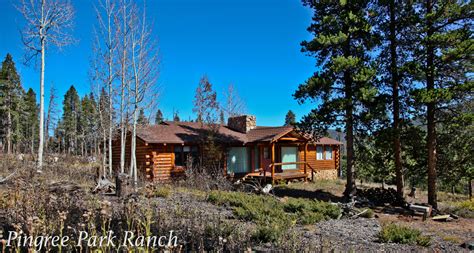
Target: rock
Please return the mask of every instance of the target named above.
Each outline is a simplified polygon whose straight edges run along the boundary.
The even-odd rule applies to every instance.
[[[466,242],[465,241],[462,245],[461,243],[461,247],[471,250],[474,250],[474,241],[470,241]]]

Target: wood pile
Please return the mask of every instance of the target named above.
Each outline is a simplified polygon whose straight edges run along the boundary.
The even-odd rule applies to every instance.
[[[360,198],[364,198],[368,200],[371,204],[378,206],[382,206],[388,204],[395,206],[405,206],[406,203],[404,199],[399,197],[395,189],[391,188],[386,189],[384,188],[369,188],[367,189],[357,189],[357,196]]]

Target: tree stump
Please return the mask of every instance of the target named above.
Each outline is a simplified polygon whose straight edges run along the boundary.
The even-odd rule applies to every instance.
[[[120,197],[124,197],[128,195],[132,192],[132,187],[128,174],[124,173],[119,173],[116,177],[116,196]]]
[[[409,197],[416,198],[416,188],[414,187],[412,187],[410,193],[408,195]]]

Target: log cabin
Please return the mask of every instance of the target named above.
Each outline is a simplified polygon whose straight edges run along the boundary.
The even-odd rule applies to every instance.
[[[256,178],[270,181],[297,179],[333,179],[337,178],[340,161],[340,147],[342,143],[331,138],[323,137],[315,141],[300,133],[291,126],[268,127],[264,126],[257,126],[255,116],[246,115],[229,118],[227,125],[218,125],[217,130],[216,142],[226,148],[223,174],[230,177]],[[200,136],[205,129],[203,124],[195,122],[177,122],[167,121],[160,124],[139,127],[137,131],[137,146],[136,150],[137,166],[141,177],[151,181],[159,181],[182,177],[185,175],[187,158],[197,159],[200,154]],[[120,167],[120,140],[114,140],[113,145],[113,167],[116,169]],[[127,167],[130,161],[130,134],[126,142],[126,150],[125,161]]]

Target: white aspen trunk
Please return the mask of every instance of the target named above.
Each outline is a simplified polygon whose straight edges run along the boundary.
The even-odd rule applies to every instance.
[[[137,112],[138,112],[137,108],[138,108],[136,104],[134,109],[133,116],[133,125],[132,129],[131,146],[131,167],[130,172],[131,170],[131,176],[133,176],[134,184],[136,187],[138,182],[137,177],[137,171],[136,152],[136,136],[137,116]]]
[[[112,66],[113,62],[112,57],[112,47],[111,14],[111,10],[108,10],[108,41],[109,43],[108,47],[109,53],[108,58],[109,56],[108,63],[108,75],[109,97],[109,122],[108,155],[109,171],[109,175],[112,176],[112,144],[113,130],[112,132],[113,124],[113,97],[112,78],[113,80]],[[110,8],[110,4],[108,2],[108,8]]]
[[[40,107],[39,134],[39,140],[38,153],[37,168],[37,172],[42,172],[43,161],[44,129],[44,84],[45,62],[45,41],[43,36],[41,39],[41,59],[40,82]],[[42,19],[44,18],[43,14],[45,14],[43,12],[45,1],[43,0],[42,3]],[[41,27],[40,33],[42,37],[43,32]]]
[[[121,75],[121,90],[120,111],[121,145],[121,156],[120,165],[121,173],[124,173],[125,169],[125,161],[126,139],[125,123],[124,116],[124,104],[125,94],[126,66],[127,38],[127,34],[125,34],[127,23],[126,3],[122,2],[123,27],[123,36],[122,57],[121,61],[122,66]]]

